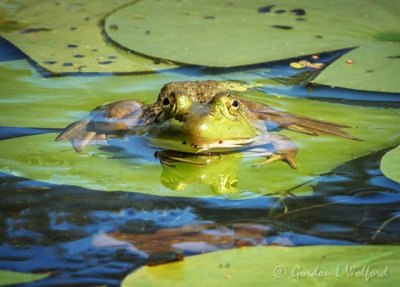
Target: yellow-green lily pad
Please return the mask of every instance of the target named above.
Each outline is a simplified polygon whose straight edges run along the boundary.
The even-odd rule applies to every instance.
[[[391,179],[400,183],[400,146],[399,146],[385,154],[382,159],[381,165],[381,169],[384,175]]]
[[[160,195],[205,197],[217,195],[221,192],[228,192],[230,197],[255,196],[268,193],[283,192],[301,185],[295,192],[310,192],[314,183],[310,181],[317,178],[319,174],[324,173],[349,160],[398,144],[399,140],[398,125],[400,118],[400,110],[351,106],[309,100],[266,95],[256,91],[243,91],[243,95],[258,101],[265,102],[278,109],[318,119],[351,125],[347,132],[364,140],[360,142],[329,136],[314,137],[288,131],[280,132],[292,139],[300,149],[297,157],[298,169],[293,171],[286,163],[278,162],[262,167],[255,168],[251,165],[260,162],[262,158],[243,159],[238,168],[229,167],[237,160],[217,161],[215,165],[204,169],[186,165],[175,167],[185,169],[184,178],[177,176],[175,170],[162,168],[153,156],[154,151],[141,144],[132,158],[127,154],[92,147],[79,154],[74,151],[68,142],[55,142],[56,133],[16,138],[0,141],[0,171],[33,179],[55,183],[77,185],[89,188],[111,191],[115,190],[136,191]],[[84,117],[95,107],[108,102],[132,98],[145,103],[154,102],[161,87],[167,82],[188,79],[176,73],[157,73],[139,76],[83,77],[57,77],[44,79],[30,67],[25,60],[0,63],[0,73],[5,76],[0,97],[0,123],[4,126],[48,128],[63,128],[72,122]],[[212,173],[214,177],[206,176],[207,169]],[[228,188],[230,184],[236,185],[234,189]]]
[[[0,286],[2,286],[14,284],[19,284],[31,282],[45,278],[49,275],[47,274],[34,274],[17,272],[4,270],[0,270]]]
[[[123,280],[122,287],[145,286],[204,286],[204,281],[210,286],[323,286],[362,286],[369,285],[374,286],[381,285],[389,287],[398,285],[400,278],[398,271],[400,267],[400,248],[396,246],[310,246],[306,247],[257,247],[236,249],[211,253],[189,257],[183,261],[150,267],[144,267],[134,271]]]
[[[161,63],[156,65],[153,60],[131,53],[111,44],[103,34],[101,24],[106,14],[133,2],[129,0],[76,1],[68,0],[62,1],[42,0],[44,1],[29,0],[23,1],[13,0],[0,2],[0,35],[11,42],[46,70],[55,74],[74,73],[126,73],[151,71],[174,67],[174,65]]]

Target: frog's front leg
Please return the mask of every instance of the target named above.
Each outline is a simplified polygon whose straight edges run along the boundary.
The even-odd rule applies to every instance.
[[[298,150],[297,146],[287,137],[282,135],[274,134],[268,134],[268,139],[272,146],[272,151],[267,152],[265,155],[268,158],[254,166],[260,166],[277,161],[284,161],[289,164],[292,169],[296,169],[297,165],[295,160]]]
[[[128,100],[126,101],[120,101],[98,107],[92,111],[88,117],[72,124],[65,128],[61,134],[57,136],[56,141],[70,141],[77,152],[81,152],[88,144],[104,144],[108,136],[114,136],[127,131],[135,130],[135,127],[139,126],[143,115],[143,108],[141,104],[133,100]]]

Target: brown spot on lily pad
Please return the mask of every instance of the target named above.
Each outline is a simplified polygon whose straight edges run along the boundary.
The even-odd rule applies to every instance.
[[[271,12],[271,9],[277,5],[272,5],[274,4],[266,6],[260,7],[258,8],[258,12],[261,13],[267,13]]]
[[[66,62],[61,66],[66,67],[72,67],[73,65],[73,63],[71,62]]]
[[[75,44],[68,44],[67,47],[70,48],[76,48],[79,46]]]
[[[290,30],[294,28],[292,26],[284,25],[272,25],[271,27],[284,30]]]
[[[388,56],[389,59],[400,59],[400,55],[394,55],[392,56]]]
[[[116,59],[118,57],[114,56],[108,56],[109,59]]]
[[[110,29],[117,30],[119,29],[119,26],[115,24],[113,24],[109,26]]]
[[[275,11],[275,13],[280,14],[284,13],[287,11],[283,9],[279,9]]]
[[[307,19],[305,18],[296,18],[296,21],[305,21]]]
[[[25,34],[34,33],[41,32],[45,32],[52,31],[52,29],[48,28],[29,28],[27,29],[26,29],[20,32],[20,33]]]
[[[208,19],[211,20],[215,19],[215,16],[204,16],[204,19]]]
[[[85,56],[81,54],[77,54],[73,56],[76,58],[82,58]]]
[[[367,73],[373,73],[375,71],[373,70],[366,70]]]
[[[321,35],[314,35],[314,37],[318,39],[322,39],[324,37]]]

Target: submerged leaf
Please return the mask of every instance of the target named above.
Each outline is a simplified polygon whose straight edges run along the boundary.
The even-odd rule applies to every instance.
[[[24,1],[13,0],[0,3],[0,11],[3,10],[5,15],[3,21],[0,17],[0,23],[3,27],[0,31],[0,35],[11,42],[30,57],[39,65],[55,74],[84,72],[97,73],[119,73],[142,72],[175,67],[164,63],[155,64],[153,60],[130,53],[108,43],[102,33],[101,23],[104,17],[112,11],[132,2],[128,0],[76,1],[54,1],[48,0],[38,1],[34,0]],[[1,21],[8,25],[2,25]]]
[[[33,274],[17,272],[12,271],[0,270],[0,286],[15,284],[17,284],[28,283],[33,281],[42,279],[48,276],[50,274]]]
[[[381,169],[384,175],[391,179],[400,183],[400,146],[399,146],[385,154],[382,159],[381,165]]]

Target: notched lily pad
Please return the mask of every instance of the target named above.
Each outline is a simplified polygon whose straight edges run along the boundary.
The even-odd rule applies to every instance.
[[[400,183],[400,146],[398,146],[398,147],[390,151],[383,156],[381,164],[381,169],[384,175],[391,179]]]
[[[88,72],[93,73],[124,73],[149,71],[175,67],[163,63],[155,64],[153,60],[130,53],[111,44],[104,36],[100,23],[107,13],[122,6],[132,2],[127,0],[77,1],[70,0],[55,2],[50,0],[36,1],[32,0],[22,1],[15,0],[0,4],[0,8],[3,16],[0,21],[7,25],[0,28],[0,35],[12,43],[34,60],[39,65],[55,74],[62,73]]]
[[[397,271],[400,267],[400,249],[395,246],[309,246],[305,247],[255,247],[216,252],[190,257],[181,262],[165,264],[153,267],[143,267],[132,272],[122,283],[122,287],[139,286],[204,286],[204,281],[210,286],[317,286],[359,286],[372,285],[397,286],[400,276]]]

